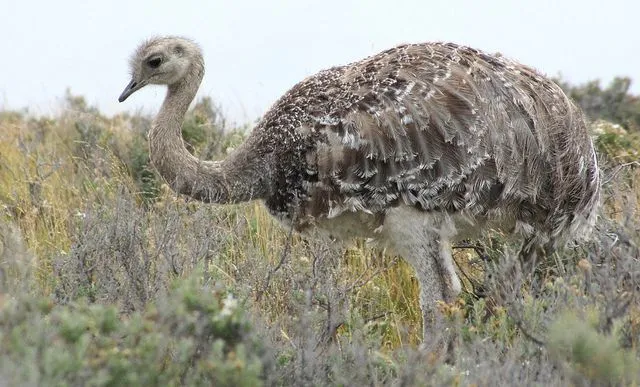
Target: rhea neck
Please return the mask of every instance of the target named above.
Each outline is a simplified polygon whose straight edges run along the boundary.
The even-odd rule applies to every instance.
[[[207,161],[196,158],[185,147],[181,132],[183,119],[198,90],[204,74],[203,58],[199,57],[191,63],[183,78],[169,85],[165,99],[149,134],[150,156],[152,163],[174,191],[205,202],[234,203],[263,198],[268,190],[265,184],[263,165],[259,160],[245,157],[247,142],[240,147],[224,161]]]
[[[191,103],[196,95],[204,75],[204,64],[201,56],[197,56],[191,63],[184,76],[174,83],[168,85],[166,96],[159,112],[155,120],[152,132],[159,132],[158,134],[166,135],[171,134],[174,139],[179,139],[182,146],[183,144],[181,134],[182,121]]]

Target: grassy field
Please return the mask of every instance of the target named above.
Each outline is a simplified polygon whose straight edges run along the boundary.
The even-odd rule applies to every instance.
[[[472,248],[456,248],[456,259],[466,289],[456,303],[440,305],[457,340],[454,365],[447,364],[441,356],[419,350],[421,324],[417,283],[410,266],[358,240],[347,248],[300,238],[275,224],[258,202],[234,206],[205,205],[174,196],[149,165],[146,138],[150,117],[126,115],[106,118],[80,98],[68,95],[66,106],[55,117],[35,117],[25,112],[0,111],[0,384],[39,385],[259,385],[640,385],[640,243],[638,153],[640,137],[611,124],[592,125],[603,165],[604,194],[602,214],[590,242],[554,254],[533,274],[519,269],[513,258],[515,247],[505,244],[495,232],[482,241],[490,260],[484,262]],[[230,128],[208,99],[203,100],[188,114],[183,132],[192,152],[202,158],[220,158],[241,141],[245,128]],[[481,282],[489,296],[476,295]]]

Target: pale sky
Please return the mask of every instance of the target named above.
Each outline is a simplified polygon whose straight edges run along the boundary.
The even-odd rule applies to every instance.
[[[400,43],[440,40],[461,43],[492,52],[498,51],[550,75],[561,74],[575,84],[600,77],[605,83],[618,74],[634,78],[633,91],[640,94],[640,2],[632,0],[549,0],[523,1],[509,0],[459,1],[347,0],[295,1],[223,0],[219,1],[113,0],[88,1],[50,0],[0,0],[0,109],[28,107],[32,113],[53,115],[60,110],[60,98],[68,87],[108,114],[124,111],[154,113],[160,106],[165,91],[160,87],[147,87],[120,105],[116,99],[129,80],[128,58],[139,42],[153,35],[182,35],[196,40],[205,50],[206,74],[199,95],[210,95],[231,119],[242,124],[257,119],[284,92],[306,76],[328,67],[354,61]]]

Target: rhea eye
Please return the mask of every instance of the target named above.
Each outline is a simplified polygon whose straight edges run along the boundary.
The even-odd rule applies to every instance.
[[[156,57],[149,59],[147,62],[148,66],[155,69],[156,68],[158,68],[161,64],[162,62],[162,58],[160,57]]]

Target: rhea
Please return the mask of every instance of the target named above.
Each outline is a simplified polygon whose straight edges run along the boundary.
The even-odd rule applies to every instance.
[[[483,230],[495,229],[522,236],[522,257],[533,257],[542,249],[552,250],[587,232],[593,223],[599,196],[599,173],[594,147],[587,132],[583,114],[555,83],[536,71],[506,57],[450,43],[428,43],[400,45],[354,63],[330,68],[304,79],[289,90],[266,112],[244,142],[222,161],[202,161],[187,151],[180,133],[183,118],[195,96],[205,72],[202,51],[193,41],[178,37],[160,37],[142,43],[130,60],[132,79],[119,98],[120,103],[147,84],[168,85],[167,95],[149,133],[150,155],[153,165],[175,192],[206,202],[222,204],[261,200],[273,216],[301,233],[315,228],[336,238],[371,237],[410,262],[419,281],[424,340],[443,330],[443,321],[436,308],[437,301],[451,302],[461,290],[451,251],[451,241],[477,237]]]

